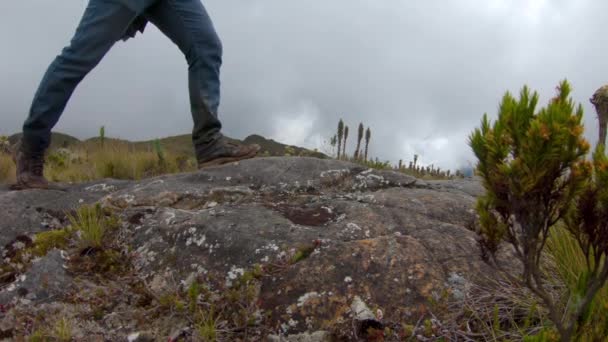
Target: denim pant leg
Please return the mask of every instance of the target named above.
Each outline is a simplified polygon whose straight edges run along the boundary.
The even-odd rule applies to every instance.
[[[61,116],[74,90],[81,80],[96,66],[117,40],[121,39],[136,13],[124,6],[111,0],[90,0],[71,42],[52,63],[47,70],[34,97],[29,116],[23,125],[23,149],[36,154],[47,149],[50,143],[51,131]]]
[[[189,67],[188,80],[191,109],[194,125],[192,137],[197,156],[205,145],[217,138],[220,134],[221,124],[217,116],[220,99],[220,69],[222,61],[222,45],[209,16],[200,0],[162,0],[146,10],[144,14],[148,20],[156,26],[169,38],[176,44],[185,56]]]

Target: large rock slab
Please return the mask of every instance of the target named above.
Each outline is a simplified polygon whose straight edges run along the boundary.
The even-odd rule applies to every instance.
[[[186,287],[194,281],[203,279],[211,291],[225,292],[238,285],[240,279],[253,270],[259,270],[255,290],[255,307],[262,313],[256,323],[265,327],[265,331],[295,336],[307,336],[321,330],[342,338],[354,337],[353,320],[357,319],[356,307],[363,306],[370,308],[367,320],[376,321],[380,324],[400,322],[414,324],[427,313],[430,303],[439,299],[459,300],[467,288],[467,283],[493,271],[480,257],[475,234],[467,228],[473,220],[475,197],[483,192],[478,180],[436,181],[424,182],[400,173],[372,170],[347,162],[309,158],[258,158],[186,174],[170,175],[134,182],[106,182],[71,186],[67,192],[0,192],[0,205],[7,215],[0,225],[3,246],[20,234],[30,234],[64,224],[60,219],[49,225],[46,214],[73,209],[80,203],[99,201],[118,215],[123,222],[117,236],[128,249],[133,272],[153,295],[158,295]],[[139,322],[138,330],[151,332],[161,339],[171,335],[151,322]],[[126,338],[125,331],[111,335]]]
[[[43,231],[59,228],[66,224],[66,214],[81,205],[93,203],[109,193],[125,187],[130,182],[114,180],[103,180],[103,181],[65,186],[65,191],[54,190],[42,191],[37,190],[17,191],[9,191],[8,186],[0,190],[0,246],[5,246],[22,234],[32,234]]]

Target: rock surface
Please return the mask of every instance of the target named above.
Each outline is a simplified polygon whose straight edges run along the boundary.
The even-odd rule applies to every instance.
[[[14,192],[0,188],[0,207],[3,213],[0,222],[0,239],[5,257],[19,237],[66,226],[65,212],[84,204],[98,202],[121,218],[120,229],[112,235],[130,269],[117,275],[99,274],[68,265],[66,274],[57,276],[53,286],[70,279],[62,296],[45,297],[45,303],[26,301],[8,291],[19,286],[19,274],[4,284],[0,293],[4,321],[27,314],[52,313],[69,319],[75,333],[110,340],[125,340],[140,333],[161,340],[195,339],[200,326],[190,318],[159,313],[168,294],[184,291],[199,281],[209,293],[199,295],[197,305],[230,295],[235,288],[245,289],[247,299],[237,300],[250,317],[247,334],[236,328],[226,312],[218,314],[218,331],[223,331],[235,340],[276,340],[291,334],[289,341],[348,339],[363,338],[369,327],[380,329],[418,322],[429,313],[433,302],[458,300],[466,291],[468,282],[493,272],[481,259],[475,233],[466,228],[474,218],[474,200],[483,191],[477,180],[422,181],[400,173],[365,169],[359,165],[340,161],[309,158],[257,158],[187,174],[170,175],[134,182],[106,180],[94,183],[68,186],[68,191],[32,191]],[[26,279],[39,279],[30,273],[41,272],[42,261],[29,266]],[[24,330],[15,326],[7,336],[16,336]],[[49,260],[59,261],[54,251]],[[180,311],[178,304],[170,310]]]

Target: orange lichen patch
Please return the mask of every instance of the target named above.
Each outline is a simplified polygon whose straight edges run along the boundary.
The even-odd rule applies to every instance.
[[[378,243],[377,239],[366,239],[364,240],[360,240],[356,241],[357,244],[363,248],[367,249],[367,248],[371,249],[376,247]]]
[[[434,283],[430,282],[427,283],[422,285],[417,288],[420,295],[424,296],[425,297],[429,297],[433,294],[433,290],[435,289]]]

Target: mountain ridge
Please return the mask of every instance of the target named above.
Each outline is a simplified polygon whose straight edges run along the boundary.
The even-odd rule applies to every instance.
[[[251,144],[255,143],[261,145],[260,156],[303,156],[314,157],[324,159],[330,157],[323,153],[294,145],[284,144],[271,139],[266,138],[258,134],[251,134],[242,140],[228,137],[230,140],[238,143]],[[166,151],[174,154],[194,157],[194,151],[191,140],[191,134],[182,134],[157,139]],[[99,141],[101,137],[93,137],[82,140],[70,135],[58,132],[53,132],[52,134],[50,150],[55,150],[61,148],[73,148],[83,144],[92,143]],[[138,141],[134,141],[118,138],[106,137],[104,141],[131,144],[137,149],[152,149],[156,139]],[[20,133],[9,136],[9,142],[14,145],[22,134]]]

